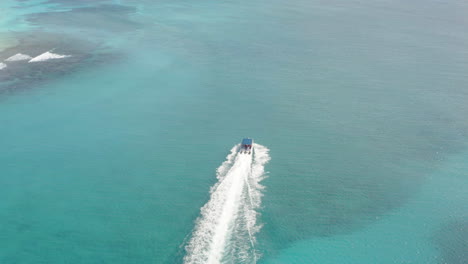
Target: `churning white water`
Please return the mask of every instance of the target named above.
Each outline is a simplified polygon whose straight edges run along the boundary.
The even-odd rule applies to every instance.
[[[218,181],[211,189],[210,199],[201,209],[201,214],[197,221],[190,240],[186,247],[186,255],[183,263],[192,264],[241,263],[255,263],[258,257],[255,247],[255,235],[261,227],[257,222],[257,210],[260,206],[263,186],[259,185],[264,176],[264,166],[270,159],[267,148],[258,144],[254,144],[254,150],[252,155],[238,154],[239,145],[232,148],[226,160],[217,170]]]

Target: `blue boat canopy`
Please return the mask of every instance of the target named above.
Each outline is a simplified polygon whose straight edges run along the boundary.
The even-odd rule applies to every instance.
[[[245,138],[243,139],[241,144],[244,145],[252,145],[253,140],[248,138]]]

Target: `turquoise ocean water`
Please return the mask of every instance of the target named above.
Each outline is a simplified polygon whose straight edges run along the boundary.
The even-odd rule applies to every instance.
[[[95,0],[3,0],[0,4],[0,60],[6,65],[0,71],[0,263],[215,263],[422,263],[468,263],[468,33],[468,5],[463,1],[384,1],[306,0],[279,1]],[[232,148],[248,135],[259,143],[253,165],[229,154]],[[48,51],[69,57],[32,63],[6,60],[19,52],[35,57]],[[250,200],[234,187],[244,185],[235,177],[246,165],[252,168]],[[216,214],[217,202],[226,200],[225,209]],[[217,240],[203,240],[212,227]],[[206,244],[210,251],[193,246]],[[223,220],[230,225],[223,230]]]

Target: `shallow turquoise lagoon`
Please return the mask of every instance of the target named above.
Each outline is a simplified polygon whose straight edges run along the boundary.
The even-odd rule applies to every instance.
[[[54,0],[20,1],[10,0],[0,3],[0,61],[5,64],[0,73],[0,263],[269,263],[423,263],[466,263],[468,259],[468,178],[467,174],[468,112],[468,37],[466,33],[468,5],[462,1],[301,1],[166,1],[122,0],[76,1]],[[238,182],[233,171],[245,169],[235,154],[228,156],[231,150],[244,137],[254,137],[258,150],[251,166],[255,176]],[[33,62],[7,60],[19,52],[35,58],[47,52],[66,57]],[[198,251],[191,241],[201,241],[202,248]],[[213,217],[212,233],[209,225],[202,225]]]

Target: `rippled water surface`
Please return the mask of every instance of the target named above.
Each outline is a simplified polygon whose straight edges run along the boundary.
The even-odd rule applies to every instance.
[[[468,63],[467,4],[463,1],[379,1],[311,0],[274,1],[102,0],[6,0],[0,2],[0,218],[0,263],[237,263],[425,263],[468,263],[468,148]],[[248,135],[261,146],[251,161],[225,160],[231,149]],[[198,240],[197,233],[212,220],[212,229]],[[193,241],[202,241],[203,249],[193,258]],[[25,60],[10,59],[17,54],[28,55]],[[227,163],[233,172],[219,170]],[[232,175],[245,177],[245,183]]]

